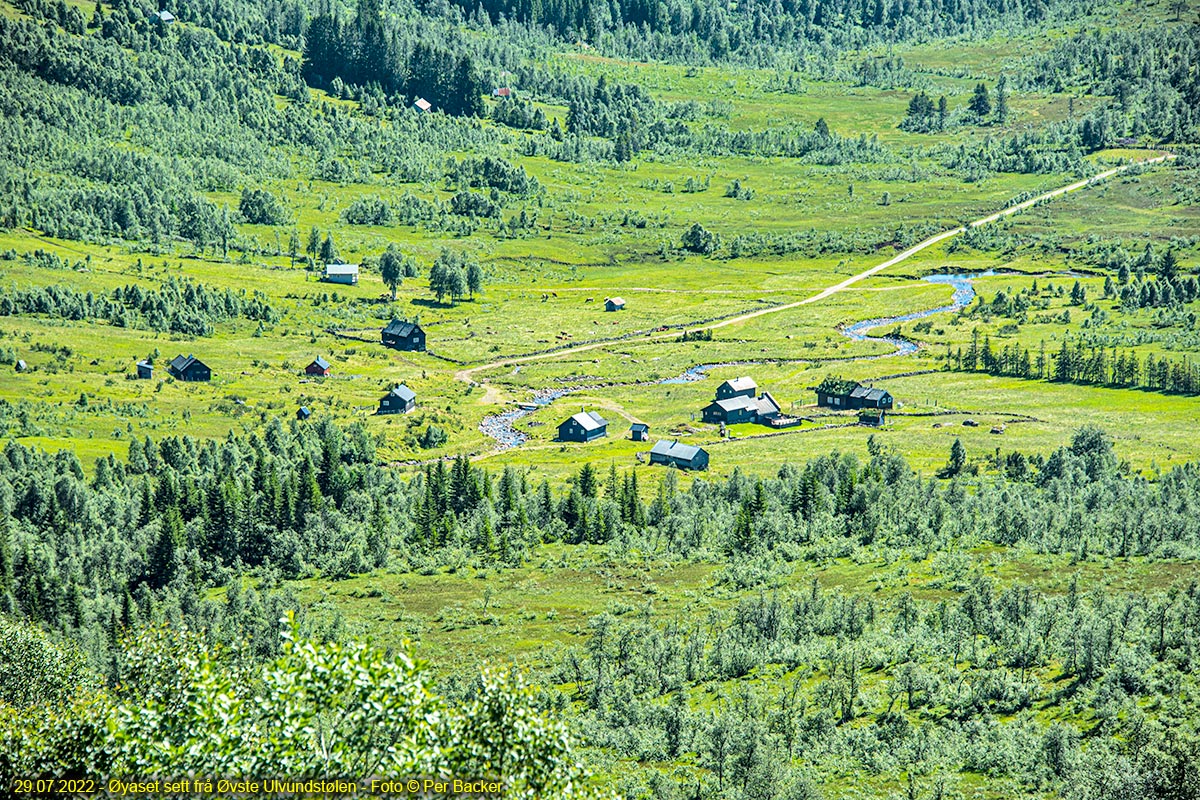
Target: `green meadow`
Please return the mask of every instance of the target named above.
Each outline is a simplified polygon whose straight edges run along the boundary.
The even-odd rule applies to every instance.
[[[0,163],[0,470],[0,613],[34,620],[116,686],[120,636],[147,624],[193,628],[258,660],[278,655],[278,617],[295,607],[307,636],[413,652],[452,703],[468,702],[482,663],[519,668],[538,687],[522,702],[566,720],[596,789],[632,800],[737,800],[1177,797],[1154,783],[1173,764],[1197,782],[1195,463],[1200,459],[1200,174],[1193,74],[1164,67],[1193,57],[1186,2],[981,3],[971,12],[889,1],[774,11],[705,1],[640,8],[621,2],[564,26],[565,4],[254,4],[178,9],[180,22],[157,25],[131,4],[0,0],[0,101],[10,153]],[[796,425],[712,424],[701,416],[722,381],[749,376]],[[817,403],[816,388],[832,376],[887,390],[895,403],[879,427]],[[703,447],[710,459],[703,473],[652,465],[649,450],[661,440]],[[321,56],[321,35],[367,47],[379,23],[387,65]],[[558,424],[584,410],[607,419],[607,435],[587,444],[558,440]],[[385,348],[380,330],[398,318],[421,324],[425,352]],[[1118,173],[983,226],[970,223],[1113,168]],[[167,374],[170,359],[191,353],[212,369],[211,381],[186,383]],[[381,397],[402,383],[418,396],[409,414],[377,414]],[[360,265],[355,285],[322,281],[324,262]],[[428,116],[410,108],[417,94],[439,101]],[[332,365],[326,378],[304,374],[318,356]],[[42,35],[53,59],[22,48]],[[630,438],[633,423],[650,425],[649,442]]]

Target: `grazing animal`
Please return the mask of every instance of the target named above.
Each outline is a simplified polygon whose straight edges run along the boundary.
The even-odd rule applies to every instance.
[[[585,303],[589,303],[594,302],[594,298],[593,297],[589,297],[585,299]]]

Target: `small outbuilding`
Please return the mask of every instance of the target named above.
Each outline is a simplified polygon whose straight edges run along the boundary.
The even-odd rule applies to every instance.
[[[429,113],[433,107],[430,102],[419,96],[414,102],[412,108],[417,111],[423,113]]]
[[[754,397],[757,391],[757,386],[754,380],[748,377],[743,376],[728,380],[719,385],[716,391],[715,400],[722,400],[740,396]]]
[[[15,370],[18,372],[24,372],[28,370],[28,365],[24,360],[20,359],[15,362]]]
[[[512,91],[510,87],[498,87],[493,90],[493,97],[507,99],[512,96]]]
[[[886,411],[882,409],[865,409],[859,412],[858,419],[858,423],[865,426],[878,427],[884,425],[886,421]]]
[[[415,407],[416,394],[406,386],[402,384],[392,390],[380,400],[378,414],[410,413]]]
[[[659,440],[650,451],[650,460],[652,464],[659,463],[684,469],[701,470],[707,469],[709,461],[708,453],[703,449],[699,447],[683,444],[676,441]]]
[[[149,380],[153,378],[153,363],[143,360],[136,363],[136,374],[138,379],[145,380]]]
[[[212,378],[210,368],[190,353],[188,356],[179,355],[168,364],[168,373],[178,380],[192,382],[199,381],[208,381]]]
[[[163,9],[152,14],[151,18],[164,25],[170,25],[176,23],[176,17],[169,11]]]
[[[305,406],[299,407],[296,412],[296,419],[300,421],[306,421],[311,416],[311,412],[309,408]]]
[[[633,423],[630,428],[630,436],[633,441],[640,441],[644,442],[649,440],[649,425],[644,423]]]
[[[426,336],[424,331],[417,323],[398,320],[393,320],[381,332],[382,343],[386,346],[405,351],[426,351]]]
[[[334,263],[325,265],[322,281],[347,285],[353,285],[358,283],[360,269],[358,264]]]
[[[605,299],[605,311],[608,312],[620,311],[625,309],[626,302],[623,298],[617,297],[614,297]]]
[[[331,366],[329,362],[319,355],[313,362],[306,366],[305,371],[306,375],[315,376],[329,376],[331,371]]]
[[[585,412],[581,411],[561,423],[558,428],[558,437],[559,441],[588,442],[607,436],[607,421],[596,412]]]

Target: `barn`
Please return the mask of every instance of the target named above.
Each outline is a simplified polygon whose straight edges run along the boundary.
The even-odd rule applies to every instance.
[[[676,441],[659,440],[650,451],[650,460],[652,464],[663,464],[683,469],[702,470],[707,469],[709,461],[708,453],[703,449],[699,447],[683,444]]]
[[[585,412],[581,411],[561,423],[558,428],[558,437],[560,441],[588,442],[607,436],[607,422],[597,412]]]
[[[382,343],[386,346],[405,351],[426,351],[426,335],[418,323],[393,320],[381,331]]]
[[[190,354],[186,356],[179,355],[168,364],[168,371],[175,379],[183,381],[209,381],[211,377],[211,371],[208,366]]]

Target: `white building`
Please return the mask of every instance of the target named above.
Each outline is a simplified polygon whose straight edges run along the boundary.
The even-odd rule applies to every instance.
[[[329,282],[351,285],[358,283],[359,271],[359,264],[349,264],[337,263],[335,264],[326,264],[324,273],[323,280]]]

